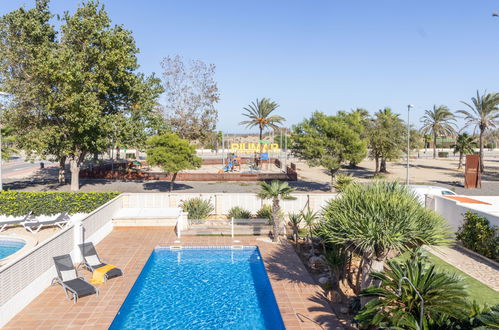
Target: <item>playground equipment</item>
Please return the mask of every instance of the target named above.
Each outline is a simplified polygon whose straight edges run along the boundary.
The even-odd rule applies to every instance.
[[[241,171],[241,158],[239,157],[235,154],[232,153],[228,155],[227,160],[227,165],[225,166],[220,170],[219,169],[219,173],[227,172],[231,172],[235,170],[235,167],[238,167],[238,170]]]

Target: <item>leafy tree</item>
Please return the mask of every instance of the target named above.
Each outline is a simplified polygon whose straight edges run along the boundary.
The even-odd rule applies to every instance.
[[[362,256],[362,268],[361,287],[366,288],[373,283],[369,275],[370,271],[381,271],[387,258],[390,253],[399,253],[425,244],[436,245],[447,243],[448,232],[445,219],[436,213],[421,206],[416,197],[410,193],[407,187],[395,182],[384,182],[380,181],[367,185],[349,185],[345,191],[336,198],[331,200],[324,209],[323,214],[324,220],[318,224],[317,231],[330,242],[334,244],[344,245],[350,248],[356,253]]]
[[[147,144],[147,162],[152,165],[160,166],[167,174],[172,174],[172,176],[169,187],[169,191],[172,191],[174,182],[178,173],[183,170],[190,169],[195,169],[200,167],[202,163],[202,159],[196,156],[196,150],[194,145],[189,144],[189,141],[180,138],[177,134],[169,132],[161,135],[155,135],[148,139]]]
[[[405,147],[405,127],[398,114],[393,113],[390,108],[385,108],[385,109],[378,111],[370,122],[368,128],[367,133],[369,141],[370,155],[375,161],[375,172],[387,172],[386,165],[386,161],[394,160],[400,157]]]
[[[366,139],[366,131],[368,119],[369,119],[367,111],[363,109],[357,109],[351,112],[338,111],[337,116],[359,135],[362,140]],[[367,144],[365,149],[363,153],[358,152],[357,157],[352,157],[349,161],[349,167],[355,167],[365,158],[367,151]]]
[[[470,308],[462,279],[456,276],[438,272],[433,265],[429,264],[421,257],[412,257],[403,262],[392,260],[387,262],[388,267],[385,271],[371,273],[372,277],[381,283],[380,287],[373,286],[362,291],[361,296],[376,299],[370,300],[355,318],[363,326],[376,326],[384,328],[420,329],[419,324],[421,309],[421,302],[416,292],[408,282],[403,280],[399,291],[399,285],[401,278],[406,277],[411,281],[424,300],[423,329],[446,328],[453,328],[452,323],[469,317]]]
[[[19,151],[16,148],[16,136],[14,135],[14,131],[12,127],[6,126],[2,127],[0,132],[1,136],[1,156],[2,160],[8,160]]]
[[[436,141],[438,136],[452,136],[456,134],[455,127],[455,115],[451,112],[447,106],[443,105],[438,106],[434,105],[432,110],[425,110],[425,114],[422,118],[423,125],[420,131],[424,134],[432,134],[434,143],[433,146],[433,158],[435,159],[437,154],[436,151]]]
[[[365,157],[367,148],[366,141],[362,139],[360,135],[352,125],[350,121],[345,119],[340,116],[330,116],[320,112],[313,112],[311,119],[306,119],[301,123],[293,127],[291,138],[292,142],[291,147],[293,153],[298,156],[306,160],[310,166],[322,166],[327,170],[331,177],[332,184],[334,183],[334,179],[337,172],[343,164],[352,161],[356,162]]]
[[[257,196],[262,199],[268,199],[272,200],[272,211],[273,233],[273,241],[277,242],[279,233],[280,223],[279,214],[280,216],[280,200],[292,200],[297,199],[290,194],[295,190],[289,186],[287,182],[277,180],[273,180],[270,184],[263,182],[260,183],[261,188]]]
[[[467,133],[463,133],[458,135],[456,141],[456,145],[454,145],[454,151],[453,149],[454,154],[459,153],[459,156],[458,169],[461,169],[463,160],[463,155],[469,154],[473,154],[474,153],[474,149],[476,146],[475,137],[473,136],[468,135]]]
[[[491,93],[480,95],[477,90],[477,96],[471,99],[471,104],[463,101],[460,101],[467,106],[471,110],[458,110],[457,112],[463,115],[465,120],[465,127],[473,126],[479,129],[480,166],[480,170],[482,173],[484,169],[483,158],[483,134],[489,129],[495,129],[497,121],[499,120],[499,93]]]
[[[217,85],[214,80],[215,68],[215,64],[207,64],[200,60],[187,61],[178,55],[176,57],[165,57],[161,63],[163,70],[163,80],[165,88],[167,101],[165,107],[166,116],[169,121],[173,131],[177,133],[181,138],[204,143],[210,133],[214,132],[218,117],[218,112],[214,106],[220,99]]]
[[[276,115],[271,114],[277,109],[279,105],[275,102],[267,98],[263,98],[260,100],[256,99],[256,102],[253,102],[248,106],[242,109],[247,112],[242,114],[249,119],[241,122],[240,121],[240,125],[246,125],[247,128],[249,128],[257,126],[259,129],[259,139],[262,140],[263,138],[263,131],[267,128],[271,128],[275,130],[279,128],[277,124],[281,124],[285,120],[282,116]]]
[[[5,117],[10,125],[15,128],[20,147],[30,153],[34,151],[42,157],[53,155],[58,159],[62,168],[69,158],[71,173],[71,191],[79,190],[79,171],[86,156],[102,152],[109,146],[110,132],[118,126],[122,131],[130,127],[121,127],[122,122],[135,123],[143,114],[151,112],[162,89],[157,78],[153,76],[148,77],[136,72],[138,68],[136,55],[138,51],[130,31],[126,30],[121,26],[113,26],[105,10],[96,1],[89,1],[82,4],[73,15],[65,13],[61,19],[60,36],[56,39],[56,30],[48,23],[52,15],[48,9],[48,1],[38,0],[35,8],[28,10],[21,8],[3,16],[0,22],[0,54],[2,58],[0,69],[2,89],[11,95],[12,101]]]

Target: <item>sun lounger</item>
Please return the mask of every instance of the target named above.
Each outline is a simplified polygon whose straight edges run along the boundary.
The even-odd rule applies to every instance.
[[[9,216],[1,215],[0,218],[0,232],[2,232],[6,227],[15,225],[19,225],[24,221],[28,220],[31,214],[31,211],[28,215],[20,217]]]
[[[22,222],[21,225],[27,230],[32,233],[38,233],[40,229],[44,227],[53,226],[57,226],[62,229],[67,226],[70,222],[70,218],[67,213],[62,213],[52,216],[46,216],[32,217],[27,220]]]
[[[76,305],[77,300],[82,297],[88,295],[95,294],[99,295],[99,291],[97,287],[94,286],[88,282],[82,277],[78,277],[77,271],[74,266],[73,262],[70,255],[64,255],[53,257],[58,276],[57,278],[54,278],[53,283],[56,283],[62,286],[66,295],[69,300],[73,299],[73,301]],[[70,297],[68,292],[72,293],[72,298]]]
[[[88,243],[78,244],[83,257],[83,261],[81,264],[83,267],[92,272],[94,272],[98,269],[109,265],[100,259],[92,242],[86,242]],[[105,273],[104,278],[106,280],[116,277],[121,276],[124,274],[121,269],[116,267],[109,270]]]

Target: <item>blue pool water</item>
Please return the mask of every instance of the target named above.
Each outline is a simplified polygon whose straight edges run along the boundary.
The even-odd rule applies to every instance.
[[[246,247],[241,250],[233,250],[229,248],[210,248],[174,250],[167,248],[156,248],[153,252],[109,329],[284,329],[283,322],[265,269],[257,247]]]
[[[22,248],[26,244],[24,241],[18,240],[4,240],[0,239],[0,259],[2,259],[16,252]]]

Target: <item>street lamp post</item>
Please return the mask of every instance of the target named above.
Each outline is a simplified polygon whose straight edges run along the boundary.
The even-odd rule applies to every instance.
[[[1,158],[2,150],[2,146],[1,135],[2,137],[1,130],[1,124],[0,126],[0,191],[3,190],[2,173],[2,156]],[[4,98],[8,97],[9,94],[4,92],[0,92],[0,97],[4,97]],[[3,107],[4,106],[0,104],[0,115],[1,117]]]
[[[407,157],[406,176],[406,185],[409,185],[409,164],[410,146],[410,121],[409,123],[410,117],[410,109],[414,107],[413,105],[408,105],[407,130]]]
[[[401,287],[404,280],[408,282],[409,284],[414,290],[421,301],[420,312],[419,325],[419,329],[424,329],[422,328],[423,322],[424,304],[424,300],[420,293],[409,279],[410,278],[405,277],[401,277],[399,281],[398,286],[397,295],[400,296],[401,296],[402,292],[402,288]]]

